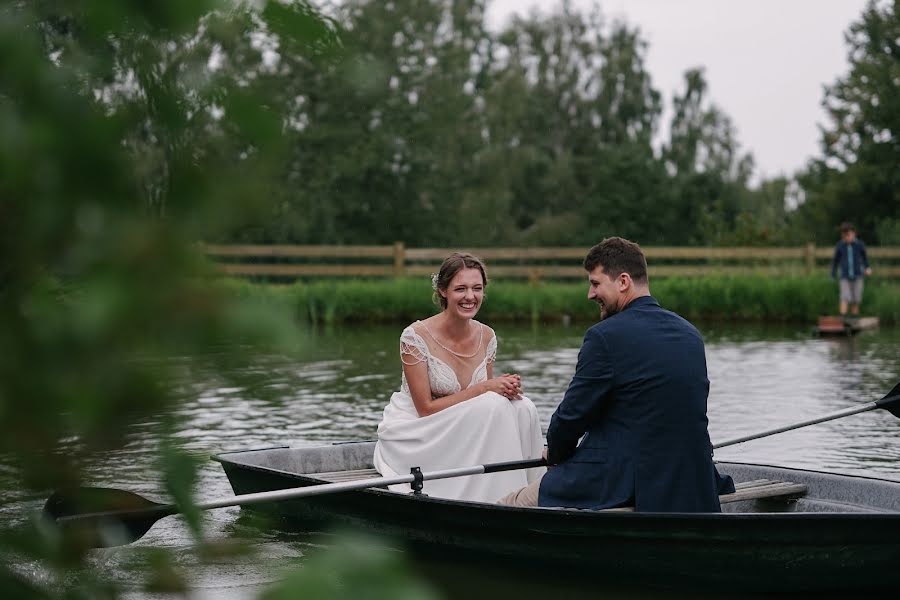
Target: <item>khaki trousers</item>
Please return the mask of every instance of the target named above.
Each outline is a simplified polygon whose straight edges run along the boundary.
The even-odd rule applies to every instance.
[[[537,507],[538,503],[541,478],[532,482],[528,485],[505,496],[498,501],[498,504],[510,506],[523,507]]]

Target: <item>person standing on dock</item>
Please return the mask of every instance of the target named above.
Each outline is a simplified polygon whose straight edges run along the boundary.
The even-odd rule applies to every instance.
[[[662,308],[650,294],[646,259],[638,244],[613,236],[592,247],[583,262],[589,281],[588,299],[599,304],[601,321],[587,331],[578,358],[575,374],[552,418],[547,432],[547,460],[551,467],[541,480],[502,498],[501,505],[603,509],[633,506],[636,511],[665,512],[720,512],[719,494],[735,491],[730,477],[720,477],[713,463],[706,410],[709,387],[704,342],[698,330],[685,319]]]
[[[849,305],[850,314],[855,317],[859,315],[861,299],[862,299],[864,277],[871,275],[872,271],[868,261],[865,244],[857,238],[854,226],[848,222],[844,222],[840,225],[841,239],[836,245],[831,265],[831,276],[834,280],[839,270],[839,312],[842,317],[846,317]]]

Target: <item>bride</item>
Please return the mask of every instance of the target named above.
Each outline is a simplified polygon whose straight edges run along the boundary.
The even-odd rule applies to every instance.
[[[417,321],[403,330],[400,340],[400,356],[403,366],[401,389],[393,394],[380,422],[373,464],[383,476],[406,475],[415,465],[427,471],[541,457],[543,441],[535,405],[522,394],[520,376],[512,374],[493,375],[497,344],[493,329],[473,319],[481,306],[487,281],[484,264],[471,254],[455,253],[448,257],[432,280],[435,300],[443,311],[423,321]],[[475,501],[492,502],[540,477],[545,468],[536,468],[429,481],[425,482],[424,493],[437,497]],[[410,491],[409,485],[391,486],[395,491]]]

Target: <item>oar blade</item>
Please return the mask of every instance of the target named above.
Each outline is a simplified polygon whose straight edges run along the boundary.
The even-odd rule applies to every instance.
[[[156,503],[132,492],[109,488],[83,487],[71,492],[54,492],[45,503],[44,514],[55,522],[70,541],[79,547],[92,548],[117,546],[133,542],[143,536],[157,520],[174,512],[173,507]]]
[[[899,383],[881,399],[876,402],[877,407],[887,410],[896,417],[900,418],[900,383]]]

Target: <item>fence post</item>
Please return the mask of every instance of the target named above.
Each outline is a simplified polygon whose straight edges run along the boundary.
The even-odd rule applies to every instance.
[[[806,274],[811,276],[814,272],[816,267],[815,257],[816,249],[816,245],[812,242],[808,242],[805,247],[805,253]]]
[[[405,276],[405,244],[401,241],[396,241],[393,246],[393,257],[394,261],[393,266],[393,276],[397,278]]]

